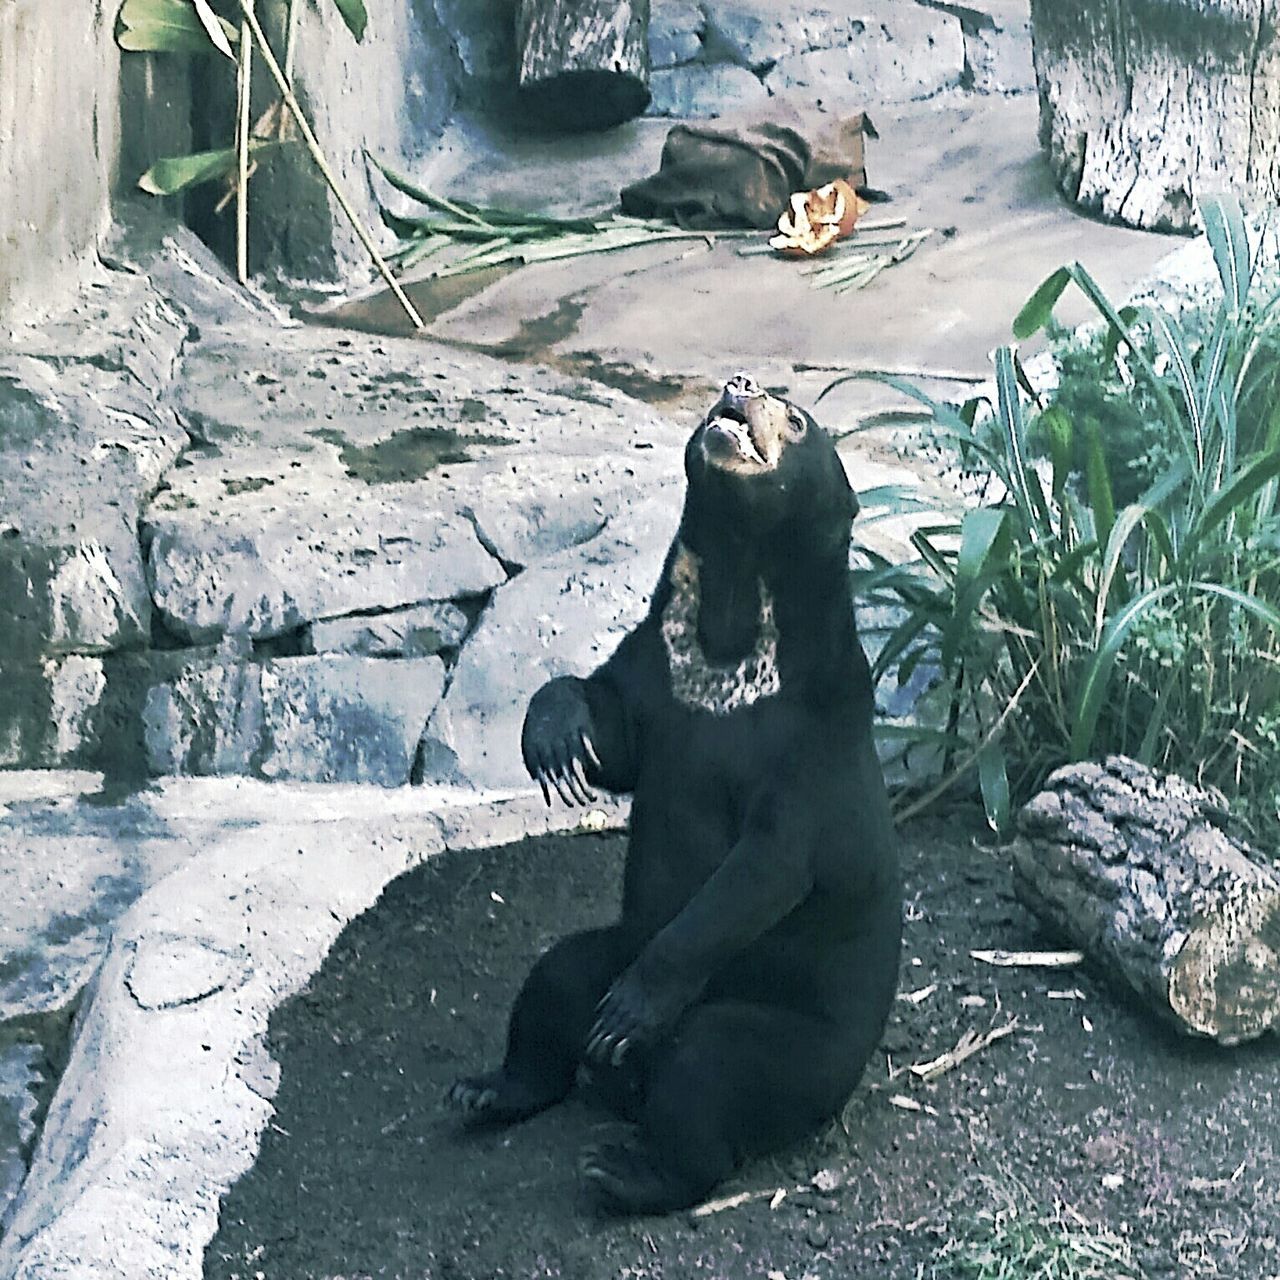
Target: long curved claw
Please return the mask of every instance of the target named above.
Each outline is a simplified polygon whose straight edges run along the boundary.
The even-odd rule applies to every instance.
[[[560,776],[571,796],[573,805],[585,805],[587,801],[584,795],[580,792],[577,779],[570,765],[566,765],[562,770]]]
[[[603,766],[590,737],[586,733],[582,733],[580,736],[584,748],[592,764],[598,769],[602,769]]]
[[[567,791],[560,772],[552,772],[549,777],[551,783],[562,800],[569,807],[575,807],[576,803],[571,792]]]
[[[588,804],[596,800],[596,794],[590,786],[585,776],[585,768],[581,760],[575,756],[572,761],[570,772],[577,785],[577,790],[583,804]]]

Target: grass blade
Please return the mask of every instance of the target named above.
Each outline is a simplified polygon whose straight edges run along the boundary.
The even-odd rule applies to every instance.
[[[368,16],[363,0],[333,0],[345,24],[357,42],[362,42],[368,21]]]
[[[1041,283],[1016,316],[1012,325],[1013,336],[1019,340],[1024,340],[1032,336],[1047,325],[1052,317],[1053,308],[1072,279],[1070,267],[1060,267]]]
[[[1122,511],[1110,531],[1105,546],[1095,605],[1095,642],[1101,635],[1116,573],[1119,567],[1125,546],[1133,532],[1148,514],[1148,509],[1140,504],[1131,504]],[[1128,592],[1121,592],[1122,600]]]
[[[1190,583],[1191,590],[1203,595],[1212,595],[1228,600],[1271,628],[1280,637],[1280,611],[1255,595],[1221,584],[1204,581]]]
[[[208,38],[217,50],[230,60],[236,60],[229,39],[221,24],[220,20],[211,7],[208,0],[191,0],[196,15]]]
[[[1216,494],[1206,505],[1191,528],[1184,554],[1193,554],[1210,531],[1244,506],[1252,496],[1280,474],[1280,450],[1259,455],[1246,465],[1229,485]]]
[[[1192,433],[1195,460],[1199,471],[1203,472],[1206,454],[1203,418],[1201,414],[1199,389],[1196,382],[1191,358],[1181,327],[1176,320],[1157,309],[1144,307],[1139,312],[1140,318],[1149,324],[1159,343],[1169,356],[1176,374]]]
[[[366,151],[366,157],[384,177],[393,188],[419,202],[449,214],[461,222],[468,222],[494,233],[495,229],[467,205],[452,202],[428,191],[391,169]]]
[[[235,147],[158,159],[138,181],[138,187],[151,195],[172,195],[196,185],[221,178],[233,172],[237,165],[237,153]],[[254,157],[282,145],[275,142],[255,141],[250,145],[249,152]]]
[[[980,787],[988,825],[997,836],[1004,836],[1008,830],[1010,815],[1010,790],[1005,752],[998,742],[991,741],[979,752],[977,759]]]
[[[215,38],[205,23],[208,12],[207,2],[203,12],[198,12],[188,0],[125,0],[117,19],[117,44],[127,51],[209,54],[229,51],[230,43],[238,38],[235,28],[221,18],[214,19],[221,39]]]
[[[1022,511],[1033,539],[1051,532],[1048,508],[1038,481],[1033,490],[1029,481],[1026,454],[1025,426],[1018,389],[1013,351],[1008,347],[1000,347],[995,352],[995,370],[998,402],[997,413],[1003,430],[1008,461],[1009,478],[1015,499]]]
[[[1240,202],[1237,196],[1224,193],[1200,197],[1200,210],[1205,232],[1212,250],[1228,306],[1237,314],[1245,307],[1251,283],[1252,269],[1248,240]]]
[[[1150,589],[1127,604],[1108,623],[1083,679],[1069,745],[1070,759],[1075,760],[1086,759],[1090,752],[1109,678],[1117,656],[1129,634],[1147,611],[1177,589],[1179,584],[1167,583],[1161,586]]]

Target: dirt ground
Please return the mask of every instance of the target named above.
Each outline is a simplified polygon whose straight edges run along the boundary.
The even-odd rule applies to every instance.
[[[273,1015],[269,1044],[283,1071],[277,1106],[256,1166],[225,1198],[219,1232],[206,1253],[207,1277],[276,1280],[367,1276],[454,1280],[488,1277],[641,1278],[730,1277],[907,1280],[965,1275],[1045,1276],[1082,1272],[963,1269],[957,1242],[978,1241],[968,1259],[1003,1256],[992,1242],[991,1213],[1013,1196],[1029,1221],[1051,1215],[1082,1232],[1105,1228],[1130,1251],[1134,1266],[1083,1274],[1270,1277],[1280,1273],[1280,1095],[1276,1038],[1228,1051],[1174,1037],[1087,972],[992,968],[969,956],[972,949],[1047,945],[1012,895],[1006,857],[983,847],[971,814],[918,822],[905,830],[906,938],[900,996],[886,1035],[840,1124],[783,1155],[747,1166],[721,1193],[759,1192],[741,1205],[698,1218],[686,1213],[622,1222],[596,1218],[576,1184],[575,1154],[612,1121],[579,1097],[509,1132],[464,1134],[439,1099],[456,1074],[497,1061],[512,997],[537,952],[563,932],[605,921],[615,909],[624,844],[620,836],[533,839],[508,848],[443,856],[392,882],[377,905],[349,926],[307,989]],[[1016,1029],[929,1084],[906,1069],[953,1048],[964,1032],[1005,1026],[1014,1017]]]

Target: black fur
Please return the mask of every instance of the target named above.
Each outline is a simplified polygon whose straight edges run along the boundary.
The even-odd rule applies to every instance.
[[[894,833],[871,733],[874,691],[855,625],[846,558],[856,502],[831,442],[807,415],[736,378],[686,448],[687,495],[682,521],[647,616],[592,676],[554,678],[532,698],[522,741],[529,772],[570,802],[587,800],[590,785],[634,795],[621,916],[615,926],[567,937],[540,958],[516,1000],[504,1064],[496,1073],[455,1084],[451,1100],[477,1118],[509,1123],[563,1099],[583,1063],[638,1130],[635,1142],[585,1152],[581,1170],[607,1208],[625,1212],[661,1211],[696,1203],[746,1157],[790,1143],[839,1113],[877,1043],[896,988],[900,942],[900,891]],[[780,691],[722,715],[683,704],[674,696],[661,627],[681,546],[698,558],[700,587],[696,640],[708,662],[731,668],[754,646],[760,627],[761,582],[773,600]],[[757,445],[773,439],[782,449],[775,468],[716,465],[734,444],[710,423],[733,410]]]

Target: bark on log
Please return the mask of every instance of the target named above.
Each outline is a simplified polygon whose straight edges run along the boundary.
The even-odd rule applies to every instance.
[[[608,128],[642,113],[650,100],[648,41],[650,0],[518,0],[516,15],[520,89],[523,101],[535,115],[559,128],[576,131]]]
[[[1040,137],[1062,191],[1082,206],[1137,227],[1190,231],[1195,225],[1193,204],[1198,194],[1229,190],[1272,204],[1280,193],[1280,43],[1273,0],[1031,0],[1034,55],[1040,102]]]
[[[1013,846],[1015,888],[1023,902],[1054,930],[1123,981],[1183,1032],[1231,1044],[1259,1036],[1280,1019],[1280,874],[1249,848],[1223,832],[1223,798],[1170,775],[1161,775],[1125,757],[1109,757],[1103,764],[1085,763],[1060,768],[1019,814],[1019,836]]]

